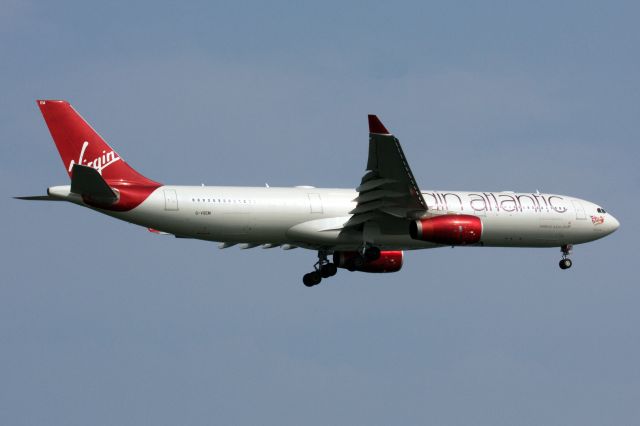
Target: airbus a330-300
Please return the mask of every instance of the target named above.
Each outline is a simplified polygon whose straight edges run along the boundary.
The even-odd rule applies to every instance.
[[[317,188],[308,186],[288,187],[179,186],[162,184],[138,173],[64,100],[37,100],[38,104],[70,178],[70,185],[48,187],[46,196],[16,197],[31,200],[54,200],[67,201],[146,228],[155,233],[218,242],[221,249],[237,245],[244,249],[258,247],[292,249],[298,247],[317,251],[318,258],[311,271],[303,276],[303,283],[309,288],[336,274],[338,268],[354,271],[379,273],[399,271],[403,264],[403,251],[452,246],[515,247],[559,247],[561,251],[560,269],[569,269],[572,264],[569,255],[574,245],[594,241],[614,232],[620,223],[599,205],[575,197],[542,193],[431,191],[420,191],[397,137],[392,135],[375,115],[369,115],[369,146],[367,166],[360,183],[355,189]]]

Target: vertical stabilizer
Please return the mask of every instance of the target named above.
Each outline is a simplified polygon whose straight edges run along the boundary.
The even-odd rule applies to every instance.
[[[76,111],[67,101],[59,100],[38,100],[37,102],[61,157],[65,168],[71,178],[74,164],[90,167],[97,170],[107,182],[140,185],[158,185],[158,183],[148,179],[130,167]]]

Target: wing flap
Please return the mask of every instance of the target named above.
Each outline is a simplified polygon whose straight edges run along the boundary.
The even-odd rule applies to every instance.
[[[363,178],[361,185],[356,188],[356,191],[361,193],[369,191],[380,187],[387,184],[396,182],[392,179],[383,179],[372,177],[371,172],[368,172]]]
[[[353,215],[349,220],[344,226],[344,228],[355,227],[363,224],[368,221],[372,221],[378,219],[384,219],[379,212],[369,212],[367,213]]]
[[[356,214],[365,213],[373,211],[379,210],[385,207],[389,207],[395,205],[390,202],[383,200],[376,200],[378,201],[373,201],[365,203],[358,203],[356,207],[348,213],[352,214]]]
[[[386,198],[393,198],[405,196],[401,192],[385,190],[373,190],[369,192],[364,192],[353,200],[358,203],[365,203]]]

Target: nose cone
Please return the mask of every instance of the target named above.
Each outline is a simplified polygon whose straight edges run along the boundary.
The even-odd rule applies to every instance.
[[[618,229],[620,225],[620,222],[612,215],[610,213],[607,222],[607,229],[608,233],[612,233]]]

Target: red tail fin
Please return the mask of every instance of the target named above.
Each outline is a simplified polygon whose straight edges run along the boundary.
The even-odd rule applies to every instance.
[[[107,182],[140,185],[159,185],[158,183],[144,177],[127,164],[78,113],[73,108],[68,102],[61,100],[38,100],[37,102],[67,171],[70,177],[74,163],[91,167],[97,170]]]

